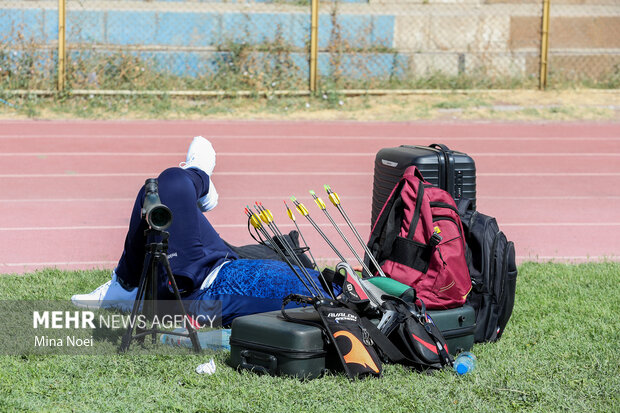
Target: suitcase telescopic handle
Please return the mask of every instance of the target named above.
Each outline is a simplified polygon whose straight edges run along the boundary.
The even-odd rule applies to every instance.
[[[433,143],[428,147],[439,149],[443,156],[443,161],[440,156],[440,164],[443,163],[443,168],[440,166],[440,176],[441,174],[441,169],[444,169],[444,175],[442,180],[441,178],[439,187],[445,189],[455,199],[461,198],[462,192],[462,173],[457,173],[458,176],[455,176],[455,162],[453,152],[444,144]]]
[[[241,361],[240,366],[245,369],[261,373],[265,373],[274,376],[276,375],[277,362],[277,358],[273,355],[245,349],[240,352]],[[251,363],[247,360],[252,359],[266,361],[268,364],[268,366],[264,366]]]

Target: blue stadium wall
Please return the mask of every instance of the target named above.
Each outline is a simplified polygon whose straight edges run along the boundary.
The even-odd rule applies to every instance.
[[[309,41],[310,25],[310,13],[280,12],[269,13],[251,12],[231,12],[173,11],[167,10],[67,10],[67,44],[75,51],[78,44],[82,50],[88,50],[89,45],[97,45],[100,50],[110,47],[118,48],[129,47],[136,56],[153,59],[163,71],[180,76],[194,76],[208,70],[216,70],[216,60],[227,53],[224,46],[228,42],[248,42],[255,44],[274,42],[279,32],[282,39],[293,48],[291,59],[299,68],[302,76],[307,76],[308,64],[307,46]],[[393,51],[395,17],[391,15],[365,14],[339,14],[336,21],[340,28],[341,39],[350,47],[359,50],[377,50],[381,52],[371,52],[344,54],[341,59],[340,69],[344,69],[342,75],[356,77],[384,77],[388,75],[401,74],[406,64],[406,57]],[[58,22],[57,9],[27,8],[0,9],[0,34],[10,43],[18,32],[26,39],[38,44],[52,45],[57,39]],[[324,50],[328,47],[333,27],[332,18],[328,13],[321,13],[319,23],[319,49]],[[329,75],[332,69],[328,52],[320,52],[318,64],[320,75]],[[180,2],[183,0],[163,0],[170,2]],[[176,50],[180,47],[192,50]],[[365,67],[359,67],[363,60]]]

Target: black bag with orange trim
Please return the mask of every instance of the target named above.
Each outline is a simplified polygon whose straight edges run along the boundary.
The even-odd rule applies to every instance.
[[[383,304],[386,311],[392,312],[393,316],[387,326],[380,323],[378,327],[368,319],[362,319],[362,324],[368,332],[375,343],[375,346],[385,361],[412,367],[419,371],[436,370],[453,365],[453,358],[449,353],[447,343],[441,332],[426,312],[424,303],[419,300],[420,306],[406,302],[398,298],[386,295],[381,298],[385,300]]]
[[[316,309],[338,354],[345,372],[349,378],[361,378],[367,376],[381,377],[382,372],[382,363],[374,348],[374,342],[366,328],[362,324],[360,316],[349,308],[336,304],[338,302],[332,302],[328,304],[318,304]]]
[[[337,355],[345,372],[350,379],[368,377],[380,377],[382,373],[382,363],[374,347],[375,344],[366,328],[363,324],[362,319],[356,312],[337,300],[321,299],[300,296],[292,294],[285,298],[281,312],[284,319],[288,321],[316,326],[323,330],[325,342],[332,350],[336,350]],[[321,323],[305,320],[297,319],[289,315],[285,309],[286,304],[291,301],[299,303],[312,304],[319,315]]]

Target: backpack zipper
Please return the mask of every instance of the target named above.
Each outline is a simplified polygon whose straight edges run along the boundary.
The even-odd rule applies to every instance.
[[[440,246],[438,244],[437,248],[439,255],[440,258],[443,263],[443,264],[444,269],[447,265],[447,264],[444,259],[442,255]]]
[[[506,278],[505,281],[507,280],[507,272],[508,260],[508,256],[510,252],[510,245],[513,242],[509,241],[508,241],[505,248],[504,253],[502,268],[502,274],[506,274]],[[505,283],[506,282],[502,282],[501,286],[500,295],[500,301],[503,301],[504,295],[504,289]]]
[[[461,228],[458,224],[455,219],[449,217],[443,216],[439,216],[441,217],[433,217],[433,222],[444,220],[447,220],[453,222],[457,228],[459,232],[460,237],[464,243],[464,239],[463,234],[461,230]]]
[[[441,202],[430,202],[430,206],[433,207],[438,207],[450,209],[457,213],[459,212],[457,208],[447,203]]]
[[[461,327],[453,329],[444,330],[443,329],[442,334],[446,340],[447,339],[465,336],[472,334],[473,334],[476,326],[475,322],[474,324],[465,327]]]
[[[500,236],[503,233],[500,229],[496,234],[493,240],[492,246],[491,250],[493,255],[492,264],[489,268],[490,273],[489,276],[489,289],[488,293],[493,296],[496,275],[497,247]]]

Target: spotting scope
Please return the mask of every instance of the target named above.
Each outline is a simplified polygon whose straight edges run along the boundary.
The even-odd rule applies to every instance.
[[[145,192],[143,206],[141,212],[142,218],[145,219],[150,228],[155,230],[162,231],[166,230],[171,225],[173,216],[171,210],[166,205],[162,204],[159,196],[157,179],[153,178],[150,178],[145,181]]]

